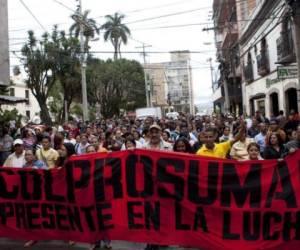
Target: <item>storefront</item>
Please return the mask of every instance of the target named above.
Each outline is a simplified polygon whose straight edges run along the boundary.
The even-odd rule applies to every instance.
[[[257,110],[264,114],[268,117],[278,116],[280,110],[283,110],[286,115],[292,110],[298,111],[297,104],[297,83],[298,81],[295,75],[290,76],[286,79],[282,79],[278,78],[278,74],[277,70],[263,78],[261,78],[245,86],[245,103],[247,114],[253,115]]]

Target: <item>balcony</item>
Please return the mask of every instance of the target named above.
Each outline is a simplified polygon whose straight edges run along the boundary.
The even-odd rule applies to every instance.
[[[267,51],[263,50],[262,50],[260,55],[257,55],[256,60],[257,58],[257,65],[258,73],[260,76],[264,76],[268,74],[270,71],[269,59]]]
[[[251,62],[247,64],[244,68],[244,75],[245,81],[246,83],[250,83],[254,80],[253,73],[253,67]]]
[[[276,40],[277,46],[277,59],[279,64],[287,64],[292,63],[296,61],[296,57],[294,47],[294,43],[292,35],[292,32],[285,32],[280,34],[282,35]]]

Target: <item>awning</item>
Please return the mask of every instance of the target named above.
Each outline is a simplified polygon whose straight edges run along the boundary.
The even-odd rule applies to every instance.
[[[0,105],[5,104],[11,104],[22,103],[28,101],[26,98],[17,97],[2,95],[0,95]]]
[[[261,99],[266,97],[266,94],[264,93],[258,93],[252,96],[250,96],[250,100]]]

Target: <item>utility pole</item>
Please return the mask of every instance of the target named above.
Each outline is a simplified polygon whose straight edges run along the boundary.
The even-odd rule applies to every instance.
[[[9,52],[8,31],[8,17],[7,0],[0,0],[0,85],[9,85],[9,74],[10,70],[9,61]]]
[[[151,87],[148,81],[148,77],[146,71],[146,55],[147,55],[145,51],[147,47],[152,47],[151,45],[147,45],[144,43],[143,42],[141,47],[135,47],[139,49],[143,49],[142,55],[143,55],[144,66],[144,70],[145,86],[145,90],[147,105],[147,107],[152,107],[152,98]]]
[[[88,106],[87,97],[86,78],[86,66],[87,66],[86,62],[86,58],[84,44],[84,36],[83,34],[84,30],[84,26],[82,18],[83,17],[82,8],[82,1],[80,0],[76,0],[79,2],[78,9],[78,10],[80,17],[79,17],[81,21],[79,24],[80,24],[80,42],[81,62],[81,74],[82,80],[81,78],[82,88],[82,99],[83,121],[88,121]]]
[[[212,58],[208,58],[207,61],[209,62],[210,66],[211,76],[212,90],[214,92],[215,92],[214,87],[214,79],[213,72],[214,70],[213,69],[212,62]]]

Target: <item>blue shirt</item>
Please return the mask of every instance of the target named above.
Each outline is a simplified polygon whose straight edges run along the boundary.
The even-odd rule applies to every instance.
[[[35,160],[31,166],[29,166],[26,162],[23,167],[25,168],[30,167],[36,169],[47,169],[47,168],[46,164],[42,161],[40,160],[36,160],[36,162]]]
[[[260,152],[263,152],[265,148],[266,144],[265,141],[266,135],[261,134],[263,133],[258,133],[260,134],[256,135],[254,139],[256,143],[260,146]]]

